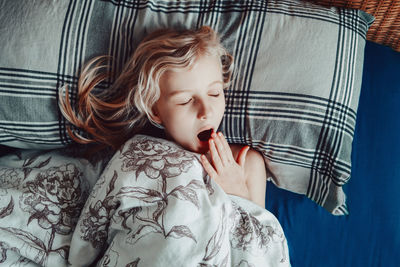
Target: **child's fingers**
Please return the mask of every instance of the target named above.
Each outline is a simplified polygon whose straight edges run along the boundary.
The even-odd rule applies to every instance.
[[[204,168],[210,177],[212,178],[217,176],[217,174],[213,167],[210,163],[205,155],[201,155],[201,162]]]
[[[226,150],[224,145],[223,144],[223,139],[222,141],[220,135],[214,133],[213,132],[212,137],[215,142],[216,147],[222,163],[224,166],[229,161],[228,159]]]
[[[219,169],[220,171],[223,166],[221,159],[216,147],[215,143],[216,142],[212,139],[209,140],[209,145],[211,156],[211,158],[215,167],[218,172]]]
[[[237,159],[238,164],[242,167],[244,167],[245,163],[246,156],[248,151],[249,151],[250,147],[248,146],[244,146],[240,151],[238,154]]]
[[[223,132],[219,132],[218,135],[221,141],[222,145],[223,145],[228,157],[230,158],[228,159],[233,159],[233,156],[232,151],[226,139],[222,133]]]

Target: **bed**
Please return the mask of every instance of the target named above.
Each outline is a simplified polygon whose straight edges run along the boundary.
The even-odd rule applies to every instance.
[[[23,266],[66,266],[73,233],[82,210],[101,174],[110,169],[107,164],[113,154],[100,155],[96,158],[85,159],[82,155],[85,148],[74,144],[65,131],[68,124],[59,112],[57,104],[58,89],[67,84],[75,91],[78,70],[87,59],[100,54],[111,54],[116,60],[112,67],[117,72],[142,37],[148,32],[161,27],[197,27],[206,23],[220,32],[223,43],[234,56],[237,69],[232,87],[226,92],[227,108],[221,128],[229,142],[247,144],[263,153],[268,174],[266,208],[274,214],[282,226],[289,246],[291,266],[395,266],[400,259],[396,249],[400,246],[400,215],[396,190],[400,184],[399,143],[397,136],[400,131],[399,121],[396,117],[400,106],[400,82],[396,75],[400,67],[398,27],[398,4],[393,1],[358,2],[354,1],[314,1],[329,7],[323,7],[309,1],[286,0],[282,1],[119,1],[112,0],[48,2],[37,0],[28,2],[16,1],[4,3],[0,12],[1,37],[0,79],[0,264]],[[175,198],[191,202],[195,211],[197,202],[185,195],[176,193]],[[185,169],[186,154],[179,152],[178,168]],[[187,232],[171,231],[171,235],[191,239]],[[196,182],[182,185],[189,190],[199,189]],[[77,99],[73,92],[69,98],[73,104]],[[393,18],[382,17],[382,9]],[[130,266],[141,266],[137,260]]]

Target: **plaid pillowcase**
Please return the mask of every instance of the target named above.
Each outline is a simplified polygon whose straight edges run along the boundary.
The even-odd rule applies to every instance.
[[[155,29],[168,27],[191,28],[208,25],[220,33],[223,44],[235,58],[235,71],[232,84],[226,94],[227,108],[221,127],[229,142],[248,144],[262,152],[272,181],[282,188],[306,195],[335,215],[347,214],[342,186],[350,177],[351,164],[350,156],[361,81],[365,35],[373,18],[362,11],[321,7],[310,3],[293,0],[273,1],[213,1],[209,0],[197,1],[118,1],[114,0],[70,1],[60,1],[51,4],[47,1],[28,2],[17,0],[5,2],[1,11],[0,21],[3,33],[0,43],[2,50],[0,60],[0,144],[25,148],[50,148],[63,146],[71,142],[65,130],[66,124],[57,107],[57,88],[67,84],[74,90],[76,85],[79,68],[89,59],[97,55],[108,54],[116,58],[112,71],[118,72],[144,36]],[[71,102],[76,103],[76,94],[71,94]]]

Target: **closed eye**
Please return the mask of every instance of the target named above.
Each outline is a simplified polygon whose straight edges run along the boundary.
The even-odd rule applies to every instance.
[[[209,96],[216,97],[220,96],[220,93],[216,93],[218,94],[209,94]]]
[[[192,100],[192,98],[188,99],[187,101],[177,104],[179,105],[183,105],[181,106],[189,104]]]

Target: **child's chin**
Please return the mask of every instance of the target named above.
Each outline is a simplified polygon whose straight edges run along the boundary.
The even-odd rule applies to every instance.
[[[191,145],[182,145],[183,148],[187,150],[192,152],[201,154],[205,154],[209,151],[209,147],[208,142],[199,141],[196,145],[196,143],[192,143]]]

